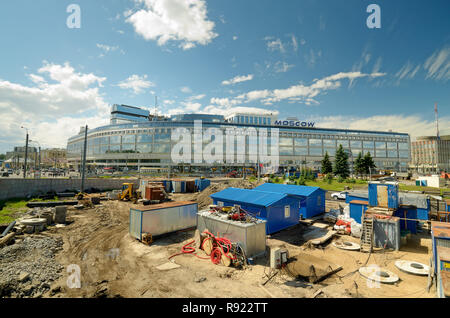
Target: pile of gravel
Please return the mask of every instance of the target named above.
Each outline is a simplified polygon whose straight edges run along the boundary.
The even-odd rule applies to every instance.
[[[61,239],[39,236],[28,236],[22,241],[0,249],[0,297],[38,297],[49,290],[51,283],[59,278],[64,267],[55,261],[55,254],[62,249],[63,243]]]

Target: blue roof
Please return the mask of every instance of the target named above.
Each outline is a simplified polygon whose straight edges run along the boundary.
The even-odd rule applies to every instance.
[[[305,196],[309,196],[313,193],[318,190],[322,190],[318,187],[305,186],[297,185],[276,184],[274,183],[265,183],[255,188],[254,190],[263,191],[267,191],[286,194],[291,195]]]
[[[267,207],[280,200],[288,196],[285,194],[245,189],[233,188],[231,187],[224,190],[211,195],[210,197],[217,200],[224,200],[250,204],[262,206]]]

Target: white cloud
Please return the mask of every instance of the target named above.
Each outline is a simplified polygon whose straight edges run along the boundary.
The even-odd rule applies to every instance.
[[[296,65],[289,64],[285,62],[283,62],[279,61],[275,63],[274,68],[275,72],[279,73],[282,72],[286,72],[290,69],[294,67]]]
[[[67,138],[79,132],[79,126],[87,124],[92,128],[108,122],[109,107],[98,90],[107,78],[97,76],[91,73],[79,73],[68,63],[61,65],[44,62],[43,66],[37,72],[41,75],[29,74],[35,86],[27,86],[0,79],[0,110],[4,122],[2,128],[2,151],[9,151],[15,146],[23,144],[24,130],[20,128],[22,124],[30,130],[30,139],[37,140],[43,147],[66,146]]]
[[[253,78],[253,74],[248,74],[250,75],[242,76],[237,76],[229,80],[226,80],[222,82],[222,85],[233,85],[237,83],[248,81],[252,80]]]
[[[154,86],[155,86],[155,84],[147,80],[147,75],[140,76],[135,74],[134,74],[130,76],[130,77],[123,81],[117,84],[120,88],[125,89],[129,89],[133,90],[134,94],[140,94],[144,92],[144,89]]]
[[[232,106],[250,102],[260,100],[266,105],[271,105],[275,102],[283,100],[305,103],[307,105],[320,103],[314,99],[320,94],[325,92],[325,91],[338,89],[341,85],[341,81],[345,79],[350,81],[358,78],[362,78],[366,77],[371,79],[381,77],[386,75],[386,73],[372,73],[368,74],[359,72],[341,72],[319,79],[315,79],[311,85],[307,85],[301,84],[293,85],[287,88],[270,90],[266,89],[262,90],[255,90],[239,95],[234,98],[212,98],[210,103],[222,106]]]
[[[435,51],[426,61],[424,65],[425,70],[427,70],[427,74],[426,79],[430,78],[437,80],[442,80],[446,81],[450,79],[450,46],[444,48],[440,50]]]
[[[233,40],[237,40],[238,38],[238,36],[233,36]]]
[[[291,39],[294,50],[296,53],[298,50],[298,43],[296,38],[295,35],[291,35]]]
[[[164,100],[163,103],[167,105],[171,105],[175,103],[175,101],[173,100]]]
[[[192,91],[189,87],[185,86],[180,88],[181,92],[186,93],[192,93]]]
[[[271,37],[267,37],[264,39],[269,40],[266,44],[269,51],[279,51],[282,53],[284,53],[286,51],[282,42],[279,38],[275,40],[271,40]]]
[[[104,44],[98,44],[97,42],[96,46],[101,49],[106,53],[110,52],[111,51],[115,51],[120,48],[118,47],[120,46],[111,46]]]
[[[163,46],[169,41],[181,41],[180,47],[186,50],[191,49],[198,44],[206,45],[219,35],[213,32],[215,23],[207,19],[207,13],[206,2],[203,0],[134,0],[139,4],[143,4],[143,8],[135,12],[127,12],[123,15],[127,16],[126,22],[130,23],[134,26],[135,32],[142,36],[147,40],[156,40],[159,46]]]
[[[203,94],[198,94],[200,95],[195,95],[188,98],[188,100],[192,101],[193,100],[200,100],[202,99],[207,95]]]
[[[435,122],[432,120],[427,120],[418,115],[406,115],[400,114],[398,115],[382,115],[363,118],[351,116],[332,116],[320,117],[316,119],[317,123],[316,126],[322,128],[335,128],[348,129],[363,130],[386,131],[391,130],[394,132],[406,133],[410,134],[412,142],[419,136],[426,136],[435,135]],[[440,123],[444,127],[450,127],[450,116],[439,118]],[[442,130],[441,135],[450,133],[450,130]]]
[[[415,68],[414,65],[409,61],[394,75],[399,79],[397,80],[401,80],[405,78],[407,79],[411,79],[414,78],[414,77],[420,68],[420,65],[417,65]]]

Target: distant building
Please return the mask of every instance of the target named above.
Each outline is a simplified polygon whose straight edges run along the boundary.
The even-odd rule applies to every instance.
[[[411,142],[411,156],[410,169],[415,172],[422,173],[436,172],[445,171],[450,172],[450,135],[445,136],[441,136],[438,140],[437,136],[428,136],[418,137],[416,141]]]
[[[278,120],[277,114],[269,111],[241,112],[237,110],[226,116],[202,114],[180,114],[169,117],[153,115],[149,115],[148,111],[131,106],[113,105],[111,112],[111,124],[88,130],[87,137],[86,162],[88,168],[99,167],[109,167],[138,169],[142,167],[162,167],[177,166],[172,160],[172,149],[176,143],[171,138],[173,130],[181,127],[193,132],[196,120],[201,120],[204,134],[211,128],[220,129],[225,136],[227,128],[235,129],[258,130],[259,136],[270,129],[279,130],[279,165],[284,168],[295,167],[309,167],[319,171],[325,152],[333,161],[337,148],[341,145],[348,154],[351,167],[360,152],[364,155],[370,152],[378,169],[387,169],[406,172],[410,161],[410,139],[409,134],[381,131],[317,128],[314,122],[301,121],[294,117]],[[250,145],[251,140],[247,138],[243,144],[233,143],[233,162],[218,162],[218,167],[230,170],[242,168],[243,162],[238,162],[236,155],[239,149],[244,149],[246,167],[256,167],[256,163],[251,161],[252,149]],[[84,146],[84,130],[78,134],[69,138],[67,144],[67,157],[70,166],[77,167],[81,165]],[[199,162],[190,162],[189,167],[195,169],[211,169],[211,164],[203,159]],[[192,148],[190,157],[194,158],[194,148]],[[206,146],[207,140],[202,141]]]
[[[52,149],[45,149],[41,150],[41,167],[48,167],[61,168],[66,167],[67,163],[67,150],[65,149],[54,148]]]

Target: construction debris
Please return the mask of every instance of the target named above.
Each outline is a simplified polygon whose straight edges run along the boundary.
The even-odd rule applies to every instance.
[[[342,266],[335,264],[324,259],[313,256],[305,253],[302,253],[295,256],[293,260],[286,265],[287,272],[292,276],[307,279],[310,283],[314,283],[318,282],[335,273],[342,270]]]

